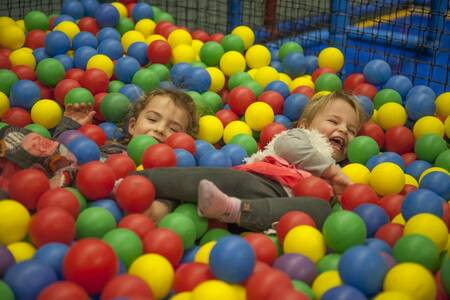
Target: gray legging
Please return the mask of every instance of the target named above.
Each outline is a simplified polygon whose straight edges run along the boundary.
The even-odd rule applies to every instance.
[[[331,208],[328,202],[320,199],[308,197],[289,197],[280,184],[269,179],[248,172],[226,168],[216,168],[196,167],[194,168],[157,168],[138,171],[137,175],[143,175],[152,181],[156,190],[156,198],[171,200],[179,203],[184,202],[197,203],[198,195],[198,184],[201,179],[206,179],[214,183],[225,193],[230,196],[236,197],[242,200],[241,209],[241,215],[239,225],[247,229],[258,231],[262,231],[270,228],[272,224],[280,219],[282,215],[290,211],[297,210],[307,213],[314,219],[318,227],[321,228],[326,218],[331,212]]]

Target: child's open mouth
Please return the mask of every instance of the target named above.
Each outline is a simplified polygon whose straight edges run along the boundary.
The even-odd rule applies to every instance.
[[[345,144],[345,140],[341,137],[332,137],[328,139],[332,147],[335,151],[341,152],[343,149]]]

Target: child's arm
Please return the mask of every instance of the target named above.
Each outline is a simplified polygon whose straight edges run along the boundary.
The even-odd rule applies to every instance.
[[[86,124],[91,124],[95,113],[91,104],[87,106],[83,103],[81,104],[77,104],[72,105],[68,105],[65,109],[63,117],[60,122],[56,127],[53,134],[53,137],[56,137],[66,130],[77,129]]]
[[[323,172],[321,177],[328,180],[332,186],[334,191],[336,195],[340,195],[346,187],[350,185],[351,183],[350,179],[345,175],[339,167],[335,165],[332,165]]]

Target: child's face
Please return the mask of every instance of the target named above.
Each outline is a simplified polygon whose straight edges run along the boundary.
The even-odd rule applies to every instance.
[[[173,132],[185,132],[188,126],[188,113],[183,108],[176,106],[173,100],[166,96],[162,95],[158,95],[151,99],[147,105],[139,114],[137,118],[130,118],[128,128],[129,133],[133,136],[138,135],[148,135],[154,137],[159,142],[164,142]]]
[[[359,129],[357,113],[353,107],[350,104],[343,100],[336,100],[329,104],[317,113],[307,128],[310,129],[314,129],[318,131],[328,138],[333,150],[333,158],[338,162],[344,160],[346,155],[348,143],[355,137]]]

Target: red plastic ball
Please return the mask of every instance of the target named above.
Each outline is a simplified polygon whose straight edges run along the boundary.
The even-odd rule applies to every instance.
[[[401,207],[404,200],[404,195],[394,194],[392,195],[388,195],[383,197],[379,200],[379,204],[385,211],[388,215],[391,220],[401,212]]]
[[[150,62],[154,64],[157,63],[161,64],[165,64],[169,63],[172,55],[172,50],[169,44],[165,41],[160,40],[156,40],[152,42],[151,42],[147,49],[147,56]]]
[[[156,24],[154,31],[155,34],[159,34],[162,35],[162,32],[165,27],[169,27],[174,26],[171,22],[167,21],[161,21]]]
[[[375,237],[384,241],[392,247],[394,247],[396,243],[403,235],[404,226],[400,224],[392,223],[387,223],[380,227],[375,234]]]
[[[249,106],[256,101],[256,97],[252,90],[248,88],[244,87],[234,87],[230,92],[228,96],[228,103],[232,111],[239,115],[240,116],[244,115],[245,112],[248,106]]]
[[[80,87],[81,87],[81,84],[77,81],[73,79],[64,79],[57,83],[54,91],[55,99],[56,100],[57,100],[60,105],[64,105],[64,98],[69,91],[75,88]]]
[[[119,228],[125,228],[131,230],[139,236],[141,240],[143,239],[148,232],[155,228],[155,225],[153,221],[148,217],[143,214],[130,214],[121,219],[118,225]]]
[[[128,15],[128,16],[132,16],[132,12],[134,7],[136,4],[137,3],[129,3],[135,0],[123,0],[120,2],[124,2],[124,1],[128,3],[126,6],[127,7]]]
[[[105,119],[100,110],[101,104],[104,98],[107,94],[108,93],[99,93],[95,95],[94,96],[94,109],[96,113],[95,112],[94,118],[99,121],[104,121]]]
[[[29,80],[33,81],[36,80],[36,76],[34,70],[29,67],[30,66],[22,65],[16,65],[11,69],[17,76],[20,80]]]
[[[161,35],[167,39],[168,39],[169,35],[174,31],[179,28],[175,25],[170,23],[170,25],[165,26],[161,28],[161,30],[160,35]]]
[[[31,48],[32,49],[43,48],[45,45],[46,32],[42,30],[36,29],[29,31],[26,36],[25,45],[25,47]]]
[[[80,205],[76,197],[73,193],[68,190],[64,188],[55,188],[45,191],[40,197],[37,204],[37,210],[39,211],[48,207],[57,207],[65,210],[71,214],[75,218],[77,217],[80,211]]]
[[[275,115],[276,114],[282,114],[283,112],[284,103],[284,99],[282,95],[275,91],[269,90],[264,92],[260,95],[258,100],[262,102],[264,102],[270,105]]]
[[[91,17],[84,17],[79,20],[78,25],[80,29],[80,31],[86,31],[91,33],[95,36],[99,30],[99,27],[95,19]]]
[[[280,299],[287,300],[307,300],[311,299],[304,294],[295,290],[296,289],[290,288],[292,289],[277,289],[271,293],[267,300],[276,300]]]
[[[177,265],[180,261],[183,255],[183,243],[180,237],[176,233],[169,229],[165,228],[155,228],[147,233],[143,239],[143,243],[144,253],[156,253],[161,255],[165,257],[173,266]]]
[[[400,194],[405,196],[411,192],[415,191],[416,189],[417,191],[417,187],[414,186],[409,184],[405,184],[403,188],[400,192]]]
[[[164,143],[168,145],[174,149],[180,148],[188,151],[194,155],[195,155],[196,149],[195,140],[189,134],[182,132],[177,132],[170,135]]]
[[[1,120],[6,123],[13,126],[20,127],[24,127],[27,125],[32,123],[31,117],[30,113],[26,110],[22,108],[18,107],[11,107],[2,115]]]
[[[86,124],[81,126],[78,130],[84,135],[95,142],[98,146],[102,146],[106,141],[107,137],[105,133],[102,128],[96,125],[92,124]]]
[[[44,173],[36,169],[29,168],[20,171],[14,174],[10,180],[9,187],[9,192],[11,199],[17,200],[30,210],[34,210],[37,206],[37,202],[43,193],[50,189],[49,179],[47,177]]]
[[[277,237],[280,243],[283,243],[285,237],[288,232],[293,228],[300,225],[306,225],[316,227],[316,223],[312,217],[306,213],[301,211],[291,211],[284,214],[280,219],[276,227]]]
[[[69,300],[89,300],[91,299],[85,290],[77,284],[69,281],[57,281],[48,286],[40,292],[39,296],[38,296],[37,300],[62,300],[60,299]]]
[[[405,166],[407,166],[414,161],[418,160],[417,159],[417,155],[413,152],[409,152],[411,153],[405,153],[401,155],[402,158],[405,164]]]
[[[314,89],[308,86],[299,86],[297,87],[291,91],[291,94],[301,94],[305,96],[309,99],[310,99],[314,96],[315,92]]]
[[[12,67],[12,65],[9,58],[9,55],[4,54],[0,54],[0,69],[11,69]]]
[[[218,111],[217,111],[215,115],[217,117],[218,117],[224,127],[233,121],[239,120],[239,116],[231,110],[227,109],[222,109]]]
[[[73,246],[71,246],[65,256],[63,263],[63,273],[65,279],[75,282],[85,289],[90,294],[96,294],[102,291],[106,284],[117,275],[119,267],[118,264],[118,258],[111,246],[102,240],[91,238],[78,240]]]
[[[176,167],[176,158],[175,151],[169,146],[165,144],[154,144],[149,147],[144,153],[142,159],[142,163],[144,168],[168,167]]]
[[[361,95],[366,96],[371,99],[373,99],[375,96],[378,90],[377,89],[374,85],[367,83],[361,83],[354,87],[353,92],[356,95]]]
[[[57,242],[69,245],[75,238],[76,228],[74,217],[70,213],[63,209],[58,207],[47,207],[34,214],[30,222],[29,233],[32,242],[35,246],[40,247],[48,243]]]
[[[90,200],[95,200],[105,198],[109,196],[114,186],[115,179],[115,175],[112,169],[106,164],[96,161],[91,161],[81,166],[76,177],[76,185],[79,191]]]
[[[201,30],[196,30],[191,33],[192,39],[196,39],[202,41],[204,43],[208,42],[210,37],[209,36],[205,31]]]
[[[352,210],[361,204],[378,204],[378,197],[374,190],[370,186],[366,184],[352,184],[344,189],[341,195],[341,203],[343,208],[347,210]]]
[[[54,23],[57,17],[56,15],[49,18],[49,30],[53,30],[54,26]]]
[[[103,71],[99,69],[95,68],[93,68],[85,71],[79,82],[80,82],[81,86],[89,90],[93,94],[95,94],[107,91],[109,83],[109,78],[107,74]]]
[[[336,74],[336,71],[333,69],[326,67],[322,67],[324,68],[320,68],[316,69],[311,75],[311,78],[313,82],[315,82],[317,78],[323,74],[327,73]]]
[[[288,129],[283,124],[279,123],[273,122],[264,127],[261,132],[259,140],[262,146],[263,147],[267,145],[272,139],[274,136]]]
[[[181,265],[175,272],[174,280],[173,289],[176,293],[180,293],[186,291],[191,291],[198,285],[203,282],[207,280],[213,279],[214,277],[208,265],[200,263],[187,263]]]
[[[357,86],[361,84],[366,83],[365,79],[364,74],[360,73],[353,73],[347,77],[344,82],[343,87],[345,91],[349,92],[353,92],[353,91],[356,87]]]
[[[145,177],[138,175],[131,175],[124,178],[120,183],[117,188],[116,193],[116,199],[120,208],[129,213],[141,213],[147,209],[151,205],[155,198],[155,189],[151,181]]]
[[[246,235],[245,234],[244,238],[250,245],[255,253],[257,260],[271,265],[278,256],[278,251],[276,246],[274,242],[267,236],[263,234],[259,233],[250,233]]]
[[[385,149],[400,154],[411,152],[414,150],[415,141],[414,136],[412,132],[409,128],[402,126],[395,126],[397,127],[392,127],[387,130],[385,134]]]
[[[246,289],[247,300],[255,300],[268,299],[271,293],[276,289],[282,290],[283,289],[292,289],[292,284],[290,279],[288,275],[280,271],[273,269],[267,271],[263,271],[252,274],[245,285]]]
[[[442,216],[443,221],[446,223],[448,230],[450,227],[450,204],[448,203],[443,203],[443,218]]]
[[[114,172],[116,179],[123,178],[127,176],[132,172],[135,171],[136,167],[134,161],[126,154],[113,154],[106,158],[108,159],[104,162],[111,167]]]
[[[381,127],[377,124],[372,122],[368,122],[364,123],[359,132],[358,135],[361,135],[368,136],[374,139],[377,143],[380,148],[380,149],[384,146],[385,140],[385,134]]]
[[[221,43],[222,39],[224,38],[224,34],[219,32],[220,33],[215,33],[211,35],[209,41],[214,41],[220,43]]]
[[[293,194],[296,196],[306,196],[319,198],[328,201],[332,198],[333,194],[333,190],[329,183],[323,179],[315,176],[311,176],[306,178],[301,179],[292,189]]]
[[[66,71],[65,78],[68,79],[72,79],[78,81],[81,79],[84,73],[83,69],[73,68]]]
[[[109,281],[103,290],[101,295],[100,300],[129,299],[143,299],[150,300],[154,299],[153,296],[153,292],[145,281],[138,277],[133,275],[124,274],[116,277]]]
[[[40,98],[43,99],[53,99],[54,97],[53,93],[54,89],[55,88],[47,87],[40,82],[39,81],[35,81],[35,84],[39,87],[40,91]]]

